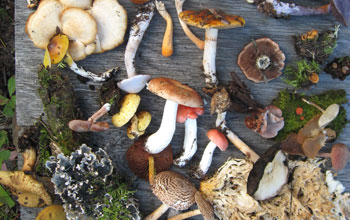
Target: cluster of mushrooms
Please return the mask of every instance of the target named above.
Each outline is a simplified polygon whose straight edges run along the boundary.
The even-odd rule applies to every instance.
[[[314,179],[322,174],[317,170],[321,163],[307,158],[324,157],[331,157],[334,170],[338,171],[344,168],[350,157],[349,151],[345,144],[336,143],[330,153],[319,153],[325,142],[335,137],[335,132],[326,127],[338,115],[339,105],[333,104],[312,119],[296,134],[292,134],[283,142],[268,149],[261,157],[239,138],[226,124],[225,118],[228,111],[233,111],[252,114],[245,119],[245,125],[265,138],[274,138],[284,126],[283,112],[276,106],[263,106],[256,102],[243,82],[233,72],[231,82],[227,85],[218,83],[215,60],[218,29],[242,27],[246,24],[244,18],[240,16],[227,14],[221,10],[205,9],[199,11],[182,9],[185,0],[175,0],[176,9],[183,31],[199,49],[203,50],[203,65],[206,87],[204,91],[211,96],[211,114],[217,114],[216,124],[207,132],[208,142],[201,159],[191,175],[195,178],[204,179],[210,167],[215,149],[226,150],[230,142],[246,155],[246,159],[230,159],[212,178],[202,181],[198,190],[193,183],[182,175],[169,170],[172,164],[182,167],[189,163],[197,150],[197,118],[205,113],[203,98],[192,88],[176,80],[164,77],[153,78],[149,75],[138,75],[135,66],[135,56],[141,41],[156,11],[165,19],[166,25],[161,54],[166,57],[171,56],[173,52],[173,26],[171,18],[162,1],[152,1],[132,0],[140,6],[131,26],[124,59],[127,78],[115,83],[126,94],[118,103],[119,111],[112,114],[112,124],[118,128],[128,124],[127,136],[135,141],[126,154],[129,167],[138,177],[148,179],[153,193],[163,204],[145,219],[157,219],[170,208],[177,210],[185,210],[197,203],[198,210],[180,214],[169,219],[178,220],[201,214],[205,220],[214,219],[215,214],[219,219],[244,219],[277,216],[283,219],[286,212],[277,213],[278,204],[297,203],[300,199],[300,209],[305,208],[305,202],[298,197],[293,202],[289,201],[299,192],[294,192],[292,187],[288,187],[289,176],[293,176],[292,185],[298,185],[303,175],[296,172],[304,167],[318,172]],[[38,3],[38,9],[27,19],[26,32],[36,47],[46,50],[43,64],[48,68],[52,65],[65,63],[73,71],[94,81],[109,81],[118,68],[98,74],[87,71],[75,63],[94,53],[101,53],[115,48],[123,42],[127,27],[127,13],[117,0],[47,0],[39,2],[28,0],[28,8]],[[65,202],[64,208],[67,219],[75,219],[74,213],[78,210],[79,214],[93,213],[94,218],[101,216],[103,205],[98,203],[93,209],[84,206],[84,201],[77,193],[84,189],[90,189],[87,183],[97,177],[102,184],[113,171],[112,163],[105,151],[101,149],[94,153],[84,145],[69,157],[62,155],[47,162],[48,166],[54,174],[52,181],[55,186],[55,190]],[[285,55],[280,49],[277,43],[268,38],[260,38],[245,46],[238,57],[238,65],[247,78],[257,83],[267,82],[281,75],[284,67]],[[345,0],[333,0],[327,7],[315,8],[306,8],[278,1],[266,0],[250,2],[257,4],[259,9],[275,16],[298,15],[333,12],[345,25],[349,23],[349,2]],[[25,152],[25,164],[22,170],[6,173],[0,172],[0,183],[10,186],[21,200],[30,196],[40,205],[52,205],[52,199],[43,186],[26,173],[33,165],[27,163]],[[150,112],[137,110],[142,100],[138,93],[146,86],[147,90],[166,100],[161,123],[155,133],[145,136],[146,130],[152,119]],[[104,103],[98,111],[86,120],[78,119],[70,121],[68,125],[74,132],[99,132],[109,129],[109,123],[97,121],[110,111],[116,100],[110,99]],[[330,207],[336,207],[337,213],[329,211],[329,215],[341,213],[348,216],[350,211],[344,204],[349,202],[350,196],[342,193],[341,187],[330,174],[317,182],[324,191],[327,179]],[[185,124],[183,152],[174,160],[171,144],[176,128],[176,122]],[[187,25],[205,29],[205,40],[199,39],[192,33]],[[92,170],[97,174],[86,179],[83,173],[77,174],[73,178],[67,174],[75,169],[79,171]],[[289,159],[289,155],[299,155],[308,161],[301,165]],[[50,207],[46,212],[50,212],[57,208],[57,220],[62,217],[62,207]],[[12,184],[20,179],[33,185]],[[311,215],[325,216],[309,207]],[[38,219],[46,219],[44,212],[38,215]],[[308,194],[307,189],[301,187],[300,193]],[[293,210],[287,211],[292,216]],[[78,200],[71,204],[72,199]]]

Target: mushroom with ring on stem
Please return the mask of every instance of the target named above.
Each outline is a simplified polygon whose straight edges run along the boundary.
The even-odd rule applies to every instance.
[[[178,108],[176,121],[179,123],[185,123],[185,134],[183,146],[184,151],[183,151],[179,157],[174,160],[174,164],[180,167],[184,166],[186,165],[188,161],[190,161],[197,150],[197,120],[198,115],[202,115],[204,113],[204,109],[202,108],[193,108],[181,105],[179,105]]]
[[[241,27],[245,25],[245,21],[242,17],[234,15],[229,15],[220,10],[210,9],[199,10],[201,11],[188,10],[182,11],[179,15],[180,19],[189,25],[196,26],[196,27],[205,29],[205,43],[203,57],[203,65],[206,84],[210,87],[214,87],[218,84],[217,80],[216,71],[216,66],[215,62],[217,41],[218,29],[226,29],[230,28]]]
[[[203,100],[197,92],[191,88],[175,80],[169,78],[159,77],[160,78],[155,78],[149,81],[147,89],[153,93],[167,100],[166,101],[164,108],[162,120],[161,124],[159,128],[156,132],[149,136],[145,145],[145,150],[152,154],[156,154],[160,152],[169,145],[171,141],[175,131],[176,127],[176,119],[178,104],[196,108],[203,107]]]
[[[141,91],[145,86],[151,77],[150,75],[137,75],[135,67],[135,56],[141,41],[154,15],[155,5],[153,1],[148,3],[139,7],[139,8],[132,25],[130,31],[129,39],[125,50],[124,59],[127,74],[128,78],[123,80],[118,83],[119,88],[124,91],[128,93],[137,93]]]

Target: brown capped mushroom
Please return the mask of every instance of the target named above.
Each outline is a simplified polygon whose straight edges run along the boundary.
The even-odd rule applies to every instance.
[[[323,157],[330,157],[333,169],[338,172],[339,171],[345,168],[345,167],[347,163],[350,159],[350,152],[346,145],[341,143],[337,143],[332,146],[332,149],[330,153],[319,153],[318,156]]]
[[[237,62],[246,77],[251,80],[257,83],[269,81],[276,78],[282,74],[282,70],[284,66],[285,55],[280,49],[278,44],[269,38],[260,38],[246,45],[240,53]]]

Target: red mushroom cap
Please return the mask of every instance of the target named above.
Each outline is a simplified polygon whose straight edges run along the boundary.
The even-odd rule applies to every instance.
[[[341,143],[339,143],[332,146],[331,154],[332,168],[333,166],[334,170],[339,171],[343,169],[346,165],[347,162],[350,158],[350,153],[346,145]]]
[[[217,129],[210,129],[207,133],[207,138],[208,136],[209,140],[216,144],[218,148],[222,151],[224,151],[226,150],[228,146],[228,142],[225,136]]]
[[[204,113],[204,108],[199,107],[195,108],[190,107],[182,105],[178,105],[177,116],[176,121],[179,123],[183,123],[188,119],[186,118],[194,119],[198,118],[199,115],[203,115]]]

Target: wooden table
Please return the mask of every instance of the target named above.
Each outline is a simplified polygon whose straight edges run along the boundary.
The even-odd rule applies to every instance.
[[[223,82],[230,80],[230,72],[235,71],[251,90],[253,96],[265,105],[269,104],[279,91],[286,87],[281,78],[265,83],[257,84],[245,79],[236,63],[238,54],[244,46],[253,39],[268,37],[277,42],[286,56],[286,63],[289,64],[299,59],[296,55],[293,45],[292,35],[304,33],[312,29],[325,30],[333,29],[338,23],[331,15],[308,17],[293,17],[288,20],[271,18],[257,11],[256,7],[248,4],[243,0],[189,0],[184,4],[184,9],[198,9],[206,7],[223,9],[228,13],[238,14],[246,19],[246,27],[219,31],[217,51],[217,69],[219,80]],[[136,59],[136,67],[139,74],[149,74],[153,77],[167,76],[188,84],[199,92],[205,85],[201,67],[202,53],[184,34],[180,26],[173,1],[164,1],[173,19],[174,25],[174,55],[168,58],[161,57],[161,45],[165,22],[159,14],[155,15],[141,43]],[[17,123],[21,126],[30,126],[43,112],[42,104],[37,93],[38,84],[37,77],[37,66],[43,59],[44,51],[34,47],[24,31],[25,21],[32,10],[26,8],[26,2],[22,0],[16,0],[15,17],[16,80],[17,86]],[[96,145],[105,149],[112,158],[114,163],[122,174],[134,178],[125,161],[125,152],[133,142],[126,137],[126,127],[118,128],[113,127],[108,131],[97,134],[91,134],[91,141],[88,145]],[[101,72],[115,66],[120,66],[119,78],[126,78],[126,73],[123,59],[126,41],[120,47],[99,55],[91,55],[78,64],[93,72]],[[262,138],[245,127],[244,122],[245,115],[231,112],[227,116],[227,123],[230,128],[260,155],[274,142]],[[70,73],[80,105],[86,118],[99,108],[97,92],[89,88],[91,84],[98,88],[99,83],[89,82],[85,84],[79,82],[74,74]],[[172,169],[187,175],[188,169],[199,161],[207,142],[205,135],[206,131],[215,126],[215,116],[209,114],[209,98],[201,93],[206,99],[205,114],[198,119],[198,151],[189,165],[182,169],[174,167]],[[156,131],[161,121],[162,108],[165,101],[145,90],[140,93],[142,99],[139,109],[150,111],[153,117],[148,133]],[[153,196],[148,183],[136,178],[132,185],[137,189],[136,196],[139,200],[142,213],[146,215],[160,205],[160,201]],[[323,73],[320,77],[320,83],[308,92],[316,94],[329,89],[345,89],[350,99],[350,78],[344,81],[334,80],[328,75]],[[339,34],[338,46],[330,59],[341,56],[349,55],[350,45],[350,29],[342,25]],[[213,163],[209,171],[209,175],[214,173],[229,157],[245,157],[231,144],[226,152],[215,151]],[[175,154],[181,151],[182,147],[184,130],[183,125],[177,125],[177,129],[172,143]],[[349,192],[350,187],[350,164],[337,175]],[[134,16],[137,6],[126,0],[119,0],[128,12],[129,23]],[[336,142],[350,143],[350,127],[348,123],[346,128]],[[35,213],[38,209],[23,209],[22,216],[26,219],[35,219]],[[204,31],[196,28],[192,28],[195,34],[204,40]],[[345,106],[349,114],[350,107],[348,102]],[[125,38],[127,42],[128,31]]]

